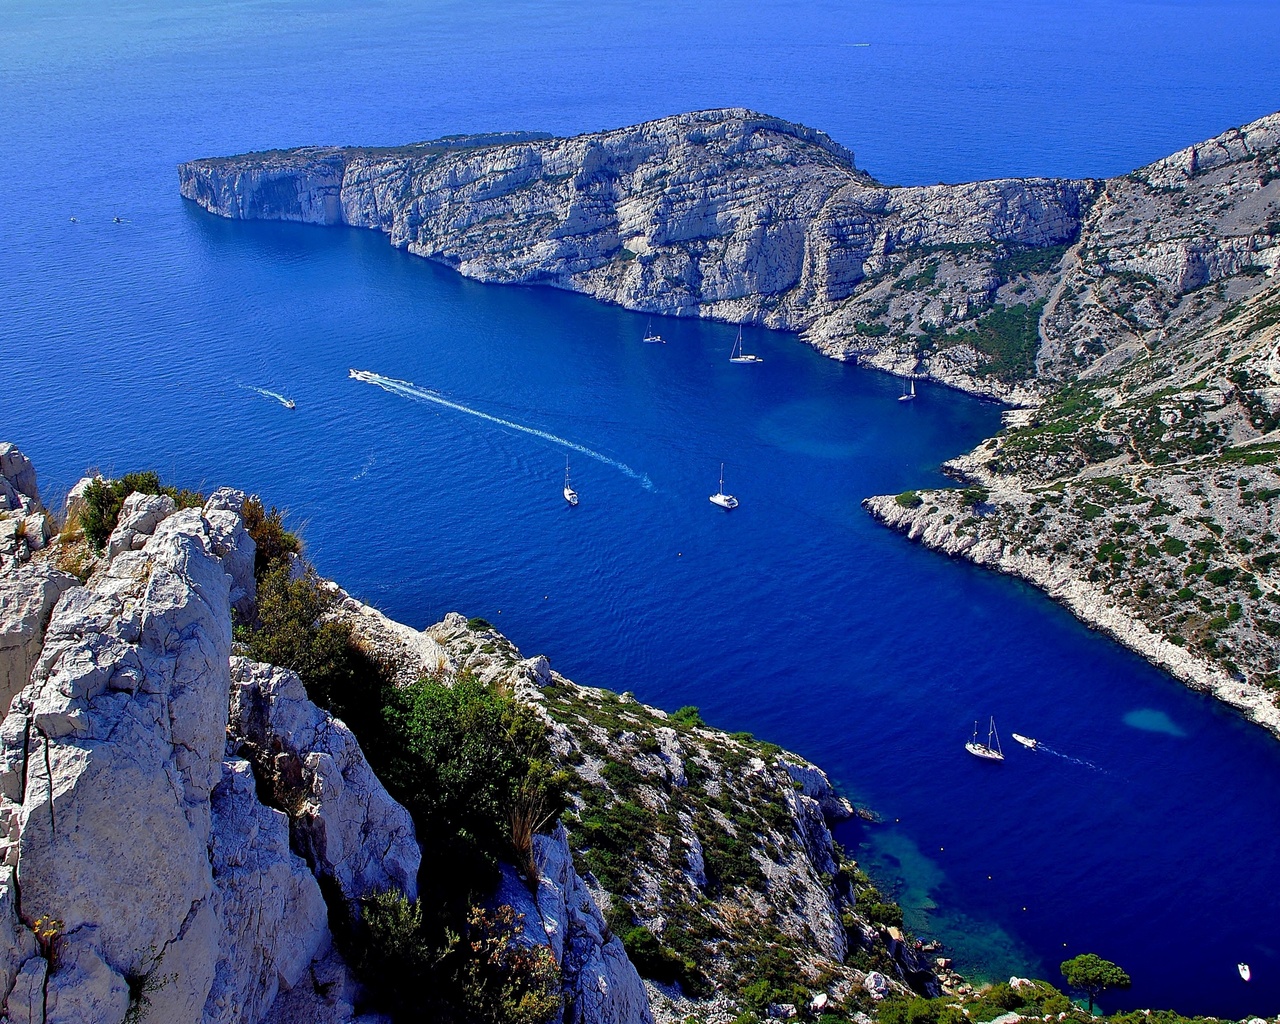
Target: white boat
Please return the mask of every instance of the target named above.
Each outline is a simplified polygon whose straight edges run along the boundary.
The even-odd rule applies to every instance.
[[[1247,982],[1251,980],[1251,970],[1249,965],[1245,963],[1238,963],[1237,968],[1242,979]]]
[[[975,756],[985,760],[1002,761],[1004,758],[994,724],[994,718],[990,718],[988,740],[984,743],[978,740],[978,724],[976,720],[972,740],[965,744],[965,749]]]
[[[286,408],[292,410],[296,408],[296,403],[291,399],[286,398],[282,401]]]
[[[916,397],[916,394],[914,386],[914,378],[910,378],[909,392],[905,390],[903,394],[897,399],[901,402],[913,401]]]
[[[579,504],[579,498],[577,493],[570,484],[569,460],[566,456],[566,467],[563,494],[564,498],[569,505],[576,506]]]
[[[650,320],[647,326],[645,335],[642,339],[644,343],[659,343],[666,344],[660,334],[654,333],[652,329],[652,321]]]
[[[723,480],[723,462],[721,468],[719,490],[708,499],[712,502],[725,509],[732,509],[737,507],[739,503],[737,499],[732,495],[724,493]]]
[[[729,361],[732,363],[759,363],[763,362],[762,358],[756,355],[744,353],[742,339],[742,329],[740,327]]]
[[[1028,749],[1035,750],[1039,744],[1036,739],[1021,735],[1015,732],[1011,734],[1014,740]]]

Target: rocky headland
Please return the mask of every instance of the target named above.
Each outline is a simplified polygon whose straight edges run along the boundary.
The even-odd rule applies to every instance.
[[[193,161],[179,167],[182,194],[218,216],[360,226],[382,230],[398,246],[483,281],[550,285],[652,313],[703,317],[791,330],[829,356],[999,399],[1016,406],[1003,432],[947,467],[967,488],[871,498],[865,505],[879,520],[938,550],[1020,576],[1190,685],[1211,692],[1273,731],[1280,732],[1280,604],[1276,458],[1280,453],[1280,283],[1280,115],[1271,115],[1116,178],[1080,180],[1036,178],[918,187],[883,186],[855,165],[853,154],[820,132],[742,109],[702,111],[574,138],[462,137],[395,149],[317,147]]]
[[[0,556],[0,713],[0,1004],[5,1021],[119,1024],[126,1021],[319,1023],[388,1020],[370,983],[376,972],[351,938],[390,898],[416,931],[450,880],[433,877],[445,819],[418,816],[434,794],[411,791],[407,807],[388,788],[405,793],[385,736],[355,730],[325,707],[344,698],[322,685],[345,655],[327,644],[337,638],[414,705],[460,687],[545,748],[560,802],[533,821],[522,857],[514,823],[466,936],[474,949],[490,950],[478,977],[498,962],[505,985],[531,964],[551,966],[549,991],[527,988],[490,1014],[478,987],[474,1020],[643,1024],[647,1021],[733,1021],[745,1012],[784,1017],[826,1008],[852,1016],[897,993],[940,991],[932,960],[900,931],[901,914],[835,846],[828,826],[853,812],[819,768],[768,743],[708,728],[692,708],[671,715],[622,694],[576,685],[553,671],[544,657],[527,658],[487,623],[453,614],[423,632],[393,621],[313,574],[275,518],[241,492],[223,487],[207,497],[164,487],[152,475],[80,481],[60,522],[44,510],[31,463],[11,444],[0,446],[5,522],[21,524]],[[270,631],[275,651],[301,651],[299,672],[252,657]],[[392,945],[377,956],[410,958],[403,949]]]

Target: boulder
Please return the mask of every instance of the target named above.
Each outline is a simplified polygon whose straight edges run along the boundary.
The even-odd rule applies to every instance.
[[[12,509],[21,508],[25,510],[36,511],[41,509],[35,469],[30,459],[19,450],[16,445],[8,442],[0,442],[0,480],[5,481],[0,487],[0,492],[9,495],[15,494],[27,500],[21,504],[15,503],[7,506]]]
[[[221,559],[224,570],[231,578],[230,600],[234,610],[246,618],[252,614],[256,597],[256,582],[254,572],[256,544],[245,528],[242,518],[243,508],[247,497],[244,492],[228,488],[219,488],[208,499],[203,509],[203,514],[208,524],[213,550]]]
[[[393,888],[415,899],[421,856],[410,815],[387,792],[370,767],[353,733],[344,723],[311,703],[300,679],[294,672],[236,657],[231,664],[230,742],[254,764],[257,771],[275,789],[277,802],[291,808],[294,843],[317,875],[335,880],[348,900]]]
[[[134,492],[125,498],[116,526],[109,539],[107,549],[108,557],[113,558],[122,551],[141,549],[161,522],[176,511],[176,503],[172,497],[162,494],[153,495]]]

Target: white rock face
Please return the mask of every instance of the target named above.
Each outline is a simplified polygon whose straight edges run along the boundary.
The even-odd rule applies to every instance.
[[[421,856],[409,812],[391,798],[366,761],[356,739],[346,724],[313,705],[296,673],[237,657],[232,660],[230,729],[232,741],[261,764],[271,763],[283,789],[281,796],[297,809],[293,819],[294,838],[316,874],[336,880],[348,900],[394,888],[414,899]]]
[[[346,1024],[354,1019],[355,983],[332,946],[320,884],[304,859],[290,849],[290,819],[260,802],[250,763],[226,754],[231,688],[231,600],[251,596],[254,546],[238,517],[243,495],[218,491],[204,509],[173,510],[171,499],[133,494],[113,536],[114,556],[83,586],[37,562],[0,571],[0,622],[13,642],[0,661],[7,682],[26,677],[23,666],[38,648],[34,669],[0,726],[0,959],[6,1020],[47,1024],[120,1024],[139,998],[148,1019],[206,1024],[258,1024],[281,1002],[277,1023]],[[313,838],[321,860],[356,893],[414,879],[418,852],[403,808],[388,803],[349,732],[293,691],[284,700],[269,684],[270,700],[313,784],[301,830]],[[42,949],[32,929],[41,917],[54,938]]]
[[[44,562],[28,563],[0,570],[0,714],[6,713],[15,694],[26,686],[40,651],[45,629],[57,601],[64,592],[80,583],[76,578]]]
[[[39,511],[42,507],[40,500],[35,469],[30,459],[19,450],[17,446],[9,442],[0,442],[0,510]]]
[[[126,497],[116,526],[109,539],[107,549],[109,558],[113,558],[122,551],[137,550],[143,547],[158,525],[176,510],[176,504],[170,496],[162,494],[154,495],[135,492]]]
[[[212,796],[213,829],[210,852],[215,888],[215,908],[224,924],[213,983],[204,1008],[205,1023],[231,1024],[258,1016],[256,1012],[271,1006],[279,990],[297,985],[316,955],[324,952],[330,942],[326,907],[318,883],[303,860],[290,850],[288,817],[280,811],[265,807],[257,800],[255,780],[248,762],[234,758],[223,763],[223,777]]]
[[[523,918],[524,933],[521,937],[525,943],[547,945],[560,966],[571,1011],[565,1024],[653,1024],[647,992],[618,937],[611,934],[588,889],[574,869],[567,833],[561,824],[550,836],[535,836],[535,856],[541,873],[535,896],[510,867],[504,867],[503,882],[493,903],[511,905]]]

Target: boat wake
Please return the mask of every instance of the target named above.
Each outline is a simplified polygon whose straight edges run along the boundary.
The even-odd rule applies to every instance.
[[[366,476],[369,470],[376,462],[376,456],[371,454],[366,460],[357,473],[351,479],[356,482]]]
[[[240,386],[245,389],[256,393],[265,397],[271,398],[276,400],[288,408],[293,408],[294,404],[290,399],[283,395],[269,390],[250,385],[241,384]]]
[[[1110,774],[1107,770],[1088,760],[1078,758],[1055,750],[1040,741],[1035,749],[1035,753],[1043,753],[1051,755],[1067,761],[1071,763],[1085,767],[1103,774]]]
[[[388,377],[369,371],[350,369],[349,378],[372,384],[390,393],[413,400],[432,403],[491,422],[509,429],[534,436],[587,456],[616,469],[640,483],[647,490],[654,492],[655,488],[649,477],[608,456],[555,434],[495,416],[448,399],[428,389],[418,387],[411,382]]]

